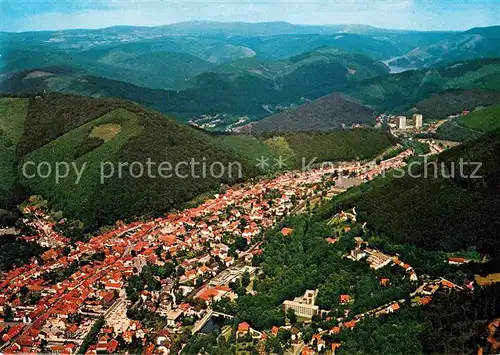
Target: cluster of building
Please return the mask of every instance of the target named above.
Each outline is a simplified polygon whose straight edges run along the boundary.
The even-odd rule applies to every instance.
[[[207,303],[219,298],[234,296],[227,286],[246,271],[254,274],[255,269],[242,269],[238,263],[247,263],[263,251],[259,248],[258,237],[263,230],[272,226],[298,204],[314,195],[327,173],[333,169],[321,168],[302,172],[288,172],[276,178],[232,188],[196,207],[145,222],[136,222],[120,226],[113,230],[93,237],[87,242],[78,241],[72,247],[67,238],[54,231],[55,223],[42,210],[32,205],[25,209],[27,222],[39,231],[37,235],[24,238],[50,248],[37,259],[33,259],[31,263],[2,274],[0,281],[0,309],[4,318],[17,324],[2,328],[3,352],[31,352],[52,347],[64,347],[64,351],[74,352],[83,342],[98,317],[104,317],[106,326],[114,330],[106,336],[109,345],[115,337],[129,338],[129,332],[145,342],[145,337],[138,336],[135,325],[126,317],[126,309],[132,307],[124,292],[130,276],[139,274],[145,265],[164,265],[175,260],[177,277],[161,280],[162,291],[145,290],[140,294],[141,300],[149,310],[165,316],[172,327],[183,326],[177,322],[181,315],[193,313],[198,317],[204,316],[188,305],[175,301],[174,293],[191,294]],[[245,238],[248,248],[231,253],[231,248],[236,238]],[[98,351],[105,346],[101,338],[98,343],[89,348]]]
[[[0,328],[0,351],[6,353],[51,351],[74,353],[80,348],[100,317],[104,318],[105,324],[89,348],[91,353],[114,350],[123,346],[115,339],[123,339],[126,344],[139,341],[147,349],[153,350],[165,345],[169,340],[156,341],[150,337],[159,337],[158,333],[151,334],[142,324],[127,317],[127,310],[135,306],[125,295],[130,276],[139,275],[146,265],[164,266],[169,263],[175,264],[175,275],[164,278],[156,277],[161,285],[161,290],[144,289],[139,293],[141,305],[149,311],[166,318],[168,331],[172,333],[182,330],[184,317],[202,319],[208,312],[177,297],[203,302],[210,310],[210,303],[223,298],[233,299],[238,296],[228,286],[247,272],[253,277],[258,270],[249,265],[254,257],[262,253],[260,238],[262,231],[276,224],[278,220],[311,198],[333,190],[325,178],[336,171],[353,172],[362,179],[382,172],[356,162],[318,168],[300,172],[287,172],[277,177],[235,187],[227,187],[225,191],[197,207],[177,212],[149,221],[118,225],[115,229],[95,236],[85,242],[81,241],[71,244],[69,239],[55,231],[56,223],[40,208],[33,204],[25,208],[26,222],[39,232],[35,236],[18,237],[39,244],[50,249],[27,264],[2,274],[0,278],[0,317],[10,322]],[[289,307],[297,307],[297,314],[312,315],[318,310],[314,303],[315,295],[312,291],[299,300],[290,301]],[[393,160],[394,164],[401,164],[409,151],[401,154]],[[246,248],[235,248],[237,239],[245,241]]]
[[[392,119],[393,120],[391,121],[395,123],[390,123],[389,125],[394,127],[399,130],[404,130],[413,128],[417,129],[421,129],[423,126],[423,115],[421,114],[416,113],[412,115],[410,124],[408,124],[408,120],[406,116],[399,115]]]
[[[393,256],[386,254],[372,247],[369,247],[367,242],[360,237],[355,238],[356,243],[356,247],[350,251],[350,253],[347,257],[355,261],[359,261],[366,258],[366,262],[368,263],[369,267],[374,270],[378,270],[386,266],[391,265],[398,266],[402,268],[408,275],[411,281],[418,281],[418,277],[416,273],[412,267],[408,264],[400,260],[397,255]]]
[[[412,293],[410,295],[413,305],[426,305],[432,302],[433,295],[440,289],[443,288],[448,289],[463,290],[464,288],[444,278],[439,278],[441,279],[426,281],[420,286]]]
[[[390,127],[398,130],[415,129],[420,130],[423,126],[423,115],[419,113],[415,113],[408,120],[408,116],[402,115],[382,114],[376,118],[376,122],[375,127],[380,128],[385,123]]]
[[[406,159],[414,155],[414,149],[408,148],[400,153],[396,156],[392,158],[381,161],[380,164],[374,166],[369,170],[361,173],[358,177],[364,180],[371,180],[375,177],[383,173],[392,169],[401,168],[407,165]]]

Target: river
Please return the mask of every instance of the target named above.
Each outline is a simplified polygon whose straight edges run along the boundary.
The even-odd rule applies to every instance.
[[[395,74],[411,70],[415,70],[419,68],[413,67],[408,67],[394,66],[389,64],[389,62],[390,62],[397,59],[402,58],[402,56],[398,57],[393,57],[386,60],[381,61],[390,68],[390,72],[391,74]]]

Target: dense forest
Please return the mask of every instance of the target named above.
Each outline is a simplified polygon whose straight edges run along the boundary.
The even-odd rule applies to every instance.
[[[487,322],[500,316],[499,284],[479,289],[472,294],[465,292],[439,292],[433,297],[433,301],[424,307],[410,308],[404,308],[394,314],[378,318],[370,318],[361,322],[350,332],[343,332],[338,340],[342,341],[342,346],[339,350],[340,354],[366,353],[377,354],[405,354],[409,353],[440,354],[466,354],[477,353],[479,347],[488,348],[488,344],[486,340]]]
[[[247,321],[257,329],[269,329],[275,325],[284,325],[285,315],[281,306],[283,301],[302,295],[306,289],[319,289],[317,304],[323,309],[330,310],[330,314],[335,317],[343,316],[346,306],[339,303],[339,294],[350,294],[354,301],[349,307],[353,314],[361,313],[393,300],[403,298],[413,290],[414,286],[404,275],[389,267],[374,271],[366,264],[352,261],[341,257],[354,246],[354,237],[363,232],[358,227],[342,235],[338,243],[329,244],[325,238],[333,235],[333,231],[324,220],[318,220],[306,215],[287,218],[283,225],[292,226],[294,230],[291,236],[284,237],[278,230],[268,232],[263,245],[264,253],[256,262],[262,267],[263,273],[253,281],[253,289],[258,293],[254,296],[242,294],[235,304],[224,302],[214,305],[215,308],[236,315],[237,321]],[[380,285],[379,279],[383,277],[389,278],[392,284],[390,289]]]
[[[36,257],[43,253],[46,249],[41,247],[37,243],[27,242],[17,239],[13,236],[0,236],[0,273],[11,269],[16,266],[20,266],[30,261],[32,257]]]
[[[82,220],[87,228],[112,223],[117,219],[165,212],[172,208],[179,208],[183,202],[191,200],[201,193],[219,188],[221,183],[230,184],[256,175],[258,171],[252,162],[219,144],[214,138],[136,104],[113,100],[98,100],[89,98],[58,95],[49,95],[40,99],[30,99],[35,102],[29,106],[26,129],[18,146],[19,167],[26,161],[43,162],[73,162],[79,166],[86,164],[86,169],[77,185],[74,173],[55,187],[53,179],[21,178],[21,182],[27,186],[33,193],[42,195],[50,201],[53,207],[62,210],[69,217]],[[144,170],[149,160],[157,167],[166,159],[174,168],[178,162],[189,162],[193,159],[199,162],[196,174],[185,174],[188,170],[184,167],[181,174],[187,178],[172,174],[172,178],[158,178],[158,170],[139,175],[127,167],[122,174],[114,173],[111,178],[101,181],[102,162],[115,168],[122,162],[142,164]],[[119,126],[119,133],[104,142],[97,137],[89,138],[95,128],[103,127],[107,125]],[[202,171],[201,161],[209,168],[214,161],[226,168],[220,178],[210,175],[210,169],[204,179],[196,178]],[[242,167],[229,172],[229,164],[236,162]]]
[[[473,89],[455,89],[441,92],[419,102],[415,105],[416,109],[427,119],[441,119],[446,118],[450,115],[459,114],[465,110],[472,111],[477,107],[494,105],[500,103],[500,91],[495,90]]]
[[[421,162],[419,166],[412,167],[413,176],[427,172],[427,177],[414,178],[408,174],[399,178],[389,175],[353,189],[322,206],[324,215],[354,206],[358,208],[362,220],[367,221],[369,226],[376,231],[388,235],[394,243],[401,244],[410,243],[427,250],[458,250],[473,246],[477,247],[479,251],[496,256],[500,250],[499,237],[499,221],[497,217],[500,213],[499,182],[500,160],[497,152],[500,151],[500,131],[495,131],[480,138],[444,152],[434,161]],[[481,178],[471,178],[476,166],[472,164],[464,165],[463,170],[464,177],[460,177],[460,159],[464,162],[480,162],[482,167],[476,172]],[[456,173],[453,177],[449,177],[453,168]]]

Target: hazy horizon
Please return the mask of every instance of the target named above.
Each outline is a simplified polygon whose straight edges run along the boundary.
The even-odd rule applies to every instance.
[[[253,24],[286,23],[295,26],[327,27],[330,26],[352,26],[367,27],[377,29],[392,31],[439,32],[460,32],[464,30],[426,30],[406,29],[386,27],[382,27],[359,23],[339,23],[319,24],[297,23],[282,20],[268,21],[257,21],[253,22],[247,21],[228,21],[206,20],[199,19],[201,20],[191,20],[168,23],[164,24],[150,25],[119,24],[101,27],[73,27],[53,29],[25,30],[14,31],[0,30],[0,32],[20,33],[31,32],[44,32],[60,31],[83,30],[98,30],[117,27],[142,27],[146,28],[163,27],[179,24],[201,22],[209,23],[240,24]],[[476,26],[463,29],[466,30],[476,27],[485,27],[498,26],[496,25],[489,26]]]
[[[500,2],[493,0],[476,1],[388,0],[374,2],[350,0],[336,1],[264,1],[258,2],[222,0],[215,2],[204,0],[179,1],[175,0],[164,1],[158,0],[90,0],[71,2],[60,0],[1,0],[2,16],[0,23],[0,30],[10,32],[76,29],[95,29],[116,26],[158,26],[191,21],[242,22],[251,23],[274,22],[286,22],[298,25],[363,25],[396,30],[435,31],[462,31],[474,27],[494,26],[500,24]]]

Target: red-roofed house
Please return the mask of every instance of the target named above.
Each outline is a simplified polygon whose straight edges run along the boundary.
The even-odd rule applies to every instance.
[[[110,354],[115,353],[119,345],[118,341],[114,339],[107,344],[106,351]]]
[[[350,320],[352,321],[344,322],[343,325],[344,327],[349,329],[353,329],[355,326],[357,322],[356,320]]]
[[[331,345],[332,353],[335,354],[336,349],[340,348],[341,346],[341,344],[339,343],[332,343]]]
[[[470,260],[460,257],[450,257],[449,256],[448,261],[449,264],[458,265],[470,262]]]
[[[341,328],[337,326],[333,327],[332,327],[329,332],[331,334],[339,334],[341,332]]]
[[[237,336],[238,337],[239,337],[247,334],[250,330],[250,326],[247,322],[243,322],[239,324],[238,323]]]
[[[351,301],[351,297],[350,295],[342,294],[341,294],[339,298],[340,298],[340,303],[342,304],[346,304],[350,302]]]

